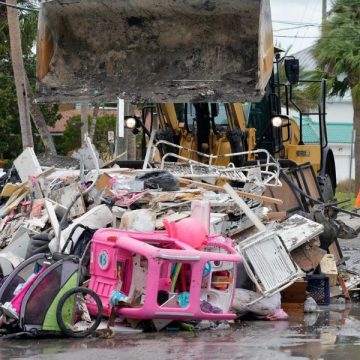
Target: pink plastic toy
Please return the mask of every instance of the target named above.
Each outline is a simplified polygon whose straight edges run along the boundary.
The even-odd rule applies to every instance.
[[[167,232],[131,232],[115,229],[101,229],[95,233],[92,242],[90,269],[91,278],[89,287],[99,295],[104,307],[104,315],[108,316],[111,312],[112,306],[109,299],[126,297],[127,301],[133,307],[115,307],[117,314],[132,319],[169,319],[184,320],[195,319],[199,320],[206,319],[212,320],[233,319],[237,316],[229,311],[232,304],[236,274],[236,263],[242,260],[233,247],[227,244],[227,240],[221,236],[208,236],[206,251],[199,251],[176,239],[168,236]]]
[[[205,228],[200,222],[193,218],[189,217],[181,220],[178,222],[168,222],[167,219],[162,220],[169,235],[169,236],[177,239],[184,243],[189,245],[195,249],[199,249],[207,244],[207,233]]]

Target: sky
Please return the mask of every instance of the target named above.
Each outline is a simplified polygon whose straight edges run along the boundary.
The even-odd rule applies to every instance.
[[[322,0],[270,0],[271,6],[274,35],[274,43],[279,46],[285,49],[291,48],[288,54],[292,54],[314,44],[320,34],[321,27],[317,26],[305,26],[303,25],[313,24],[320,25],[322,17]],[[330,9],[330,4],[332,0],[327,0],[328,10]]]

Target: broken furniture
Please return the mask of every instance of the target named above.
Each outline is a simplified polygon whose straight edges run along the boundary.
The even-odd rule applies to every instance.
[[[280,291],[289,286],[304,274],[290,257],[285,246],[279,237],[273,232],[261,232],[240,242],[237,248],[238,252],[244,256],[244,263],[248,274],[256,285],[263,295],[268,296]]]
[[[279,180],[280,167],[277,161],[272,157],[268,151],[263,149],[236,153],[232,153],[221,155],[211,155],[199,152],[164,140],[160,140],[153,146],[157,147],[165,145],[168,148],[174,148],[173,152],[164,153],[159,168],[165,170],[178,177],[187,178],[209,179],[213,178],[218,179],[237,181],[245,183],[251,183],[261,187],[265,186],[276,187],[282,186]],[[265,160],[261,162],[256,162],[252,165],[241,167],[236,167],[232,162],[227,166],[222,166],[214,165],[216,162],[227,158],[231,159],[238,156],[243,156],[247,157],[249,154],[261,156]],[[208,160],[207,164],[192,159],[191,154],[196,154],[199,158]],[[178,152],[188,154],[188,157],[178,155]],[[151,151],[152,144],[150,143],[148,147],[148,152]],[[173,160],[171,162],[167,161],[168,157]],[[145,162],[144,166],[146,169],[147,165]],[[177,162],[173,162],[175,158]]]
[[[265,226],[256,215],[238,195],[235,191],[229,184],[225,184],[224,188],[231,197],[241,209],[255,225],[259,232],[239,242],[237,246],[237,250],[244,258],[244,265],[248,274],[260,292],[265,296],[269,296],[284,289],[292,284],[297,279],[303,275],[303,273],[291,258],[284,244],[278,235],[274,232],[267,230]]]

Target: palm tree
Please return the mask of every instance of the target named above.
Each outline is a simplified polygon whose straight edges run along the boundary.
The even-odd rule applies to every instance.
[[[9,31],[11,56],[15,82],[19,112],[20,123],[22,135],[22,140],[23,148],[29,147],[33,147],[33,140],[31,126],[29,104],[27,92],[26,74],[24,67],[21,39],[19,18],[17,9],[13,7],[17,5],[17,0],[6,0],[6,4],[11,5],[7,7],[7,15]]]
[[[355,153],[360,155],[360,4],[359,0],[335,0],[327,21],[325,22],[323,27],[322,36],[316,44],[313,52],[321,71],[324,72],[325,77],[330,78],[330,94],[343,96],[348,89],[351,93],[354,112],[354,128],[356,132],[355,145]],[[360,189],[360,156],[355,156],[355,179],[356,189]]]

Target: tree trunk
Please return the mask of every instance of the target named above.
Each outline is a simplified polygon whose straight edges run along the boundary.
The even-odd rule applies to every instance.
[[[96,128],[97,116],[98,116],[99,108],[100,104],[96,102],[97,103],[94,103],[93,115],[91,125],[90,127],[89,136],[92,142],[93,142]]]
[[[49,154],[55,155],[57,154],[54,142],[45,120],[42,112],[39,106],[35,101],[35,98],[28,78],[26,74],[26,81],[28,93],[29,100],[30,112],[32,120],[38,131],[45,148],[45,152]]]
[[[29,102],[27,92],[26,79],[26,75],[24,67],[21,41],[19,17],[17,9],[7,6],[7,15],[10,40],[10,49],[16,89],[20,123],[22,135],[22,144],[24,149],[27,147],[33,147],[33,140],[31,126],[29,107]],[[17,1],[15,0],[6,0],[6,4],[17,6]]]
[[[359,192],[360,188],[360,102],[358,105],[355,100],[353,96],[354,119],[353,125],[356,133],[355,136],[355,187],[355,191],[356,195]]]

